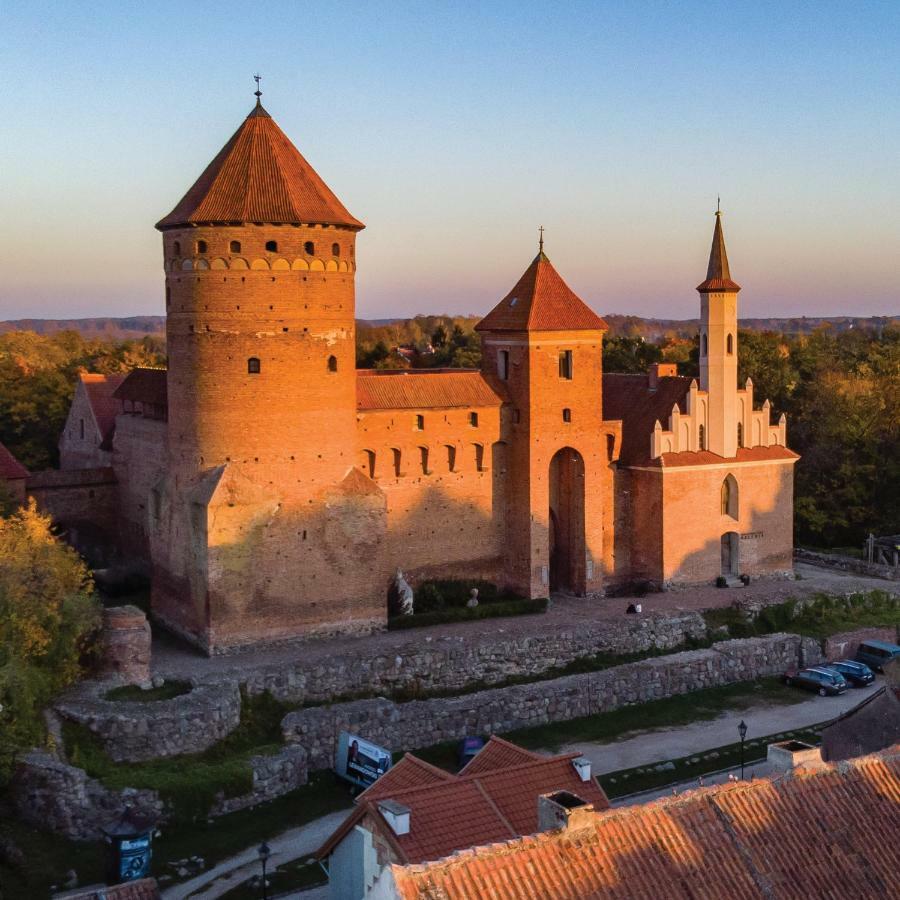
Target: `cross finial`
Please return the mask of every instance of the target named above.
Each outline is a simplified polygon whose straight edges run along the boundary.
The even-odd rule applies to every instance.
[[[257,88],[254,93],[257,99],[257,105],[260,105],[261,101],[260,99],[262,93],[260,87],[261,75],[257,73],[253,77],[256,83]]]
[[[541,225],[539,228],[539,253],[543,253],[544,238],[543,237],[544,231],[544,227]]]

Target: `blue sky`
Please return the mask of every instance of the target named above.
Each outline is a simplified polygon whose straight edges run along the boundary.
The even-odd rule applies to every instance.
[[[567,282],[599,312],[688,318],[697,313],[695,286],[704,275],[717,193],[721,193],[733,275],[743,286],[741,312],[745,315],[899,314],[900,254],[900,3],[353,3],[342,4],[183,2],[6,3],[0,44],[3,126],[0,159],[4,275],[0,306],[1,318],[150,314],[164,311],[160,237],[152,225],[175,204],[252,107],[253,72],[262,72],[265,106],[352,212],[369,226],[358,239],[357,314],[369,318],[429,312],[484,313],[512,286],[535,253],[538,224],[546,226],[546,250]]]

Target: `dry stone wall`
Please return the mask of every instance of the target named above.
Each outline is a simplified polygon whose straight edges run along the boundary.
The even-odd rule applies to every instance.
[[[547,681],[487,690],[453,698],[396,703],[382,698],[305,709],[289,713],[281,723],[286,741],[301,744],[307,751],[311,770],[332,767],[339,733],[347,729],[392,750],[421,748],[471,735],[485,735],[572,719],[702,689],[778,674],[789,668],[823,661],[818,641],[784,633],[766,637],[722,642],[711,648],[643,660],[591,673],[573,675]]]
[[[312,666],[303,661],[262,668],[251,672],[235,672],[251,695],[268,691],[278,699],[293,703],[328,702],[359,695],[362,691],[390,693],[397,690],[412,692],[458,691],[475,684],[499,684],[515,677],[539,676],[582,658],[602,653],[615,654],[670,650],[706,637],[706,624],[700,613],[687,613],[675,616],[653,615],[629,617],[619,622],[590,622],[563,631],[551,630],[547,634],[499,636],[475,645],[454,636],[415,638],[393,648],[393,653],[370,655],[361,647],[360,652],[334,655]]]
[[[56,712],[63,717],[85,726],[100,738],[107,753],[115,762],[136,762],[203,751],[230,734],[240,723],[241,703],[237,682],[224,681],[219,683],[195,685],[191,692],[171,699],[145,702],[108,700],[104,697],[114,684],[102,682],[84,682],[62,697],[55,705]]]

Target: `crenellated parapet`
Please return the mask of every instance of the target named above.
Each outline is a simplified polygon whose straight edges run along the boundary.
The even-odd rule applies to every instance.
[[[709,392],[700,390],[694,379],[685,398],[686,409],[682,411],[678,404],[674,405],[665,427],[657,419],[651,438],[651,458],[655,459],[666,453],[692,452],[709,449],[707,441],[710,413]],[[752,380],[748,377],[744,388],[735,391],[736,429],[736,445],[738,449],[755,447],[786,446],[786,417],[782,414],[777,423],[772,423],[770,402],[766,400],[760,409],[754,409],[753,386]]]

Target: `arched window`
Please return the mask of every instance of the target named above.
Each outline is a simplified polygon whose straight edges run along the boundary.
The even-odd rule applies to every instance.
[[[241,243],[236,240],[232,240],[229,245],[230,253],[235,254],[241,252]]]
[[[364,470],[371,479],[375,479],[376,456],[375,452],[370,450],[364,450]]]
[[[704,332],[701,336],[701,356],[705,358],[708,354],[708,343],[707,336]]]
[[[260,362],[260,358],[252,357],[247,360],[247,368],[248,374],[260,374],[261,369]]]
[[[723,481],[721,489],[721,506],[720,511],[722,515],[727,515],[734,519],[738,519],[738,485],[736,480],[733,475],[729,474]]]
[[[273,240],[268,240],[265,245],[266,252],[277,252],[278,248],[277,242]]]
[[[314,255],[315,251],[315,247],[313,241],[306,241],[304,244],[304,252],[308,255]]]
[[[180,256],[181,252],[181,248],[180,241],[175,241],[173,245],[174,252],[176,256]]]
[[[402,474],[401,465],[402,457],[401,450],[397,448],[392,448],[393,468],[395,477],[399,478]]]
[[[469,425],[472,427],[478,427],[478,413],[473,411],[469,413]]]
[[[734,351],[734,338],[732,334],[728,334],[726,342],[726,350],[728,355],[733,355]]]
[[[206,240],[198,240],[196,245],[197,253],[200,254],[206,254],[208,247]]]
[[[447,456],[447,467],[449,472],[454,472],[456,467],[456,447],[452,445],[446,445],[445,448]]]
[[[338,371],[338,365],[336,356],[332,355],[328,357],[328,371],[333,373]]]
[[[335,258],[340,256],[340,245],[337,243],[332,243],[332,254]]]
[[[737,444],[738,448],[743,448],[744,444],[743,439],[743,426],[741,422],[737,422]]]
[[[484,471],[484,447],[480,444],[474,444],[475,465],[476,471]]]
[[[429,474],[428,463],[429,451],[427,447],[421,446],[419,448],[421,468],[422,474],[426,475]]]
[[[706,439],[705,426],[702,424],[700,424],[698,430],[698,450],[706,450]]]

